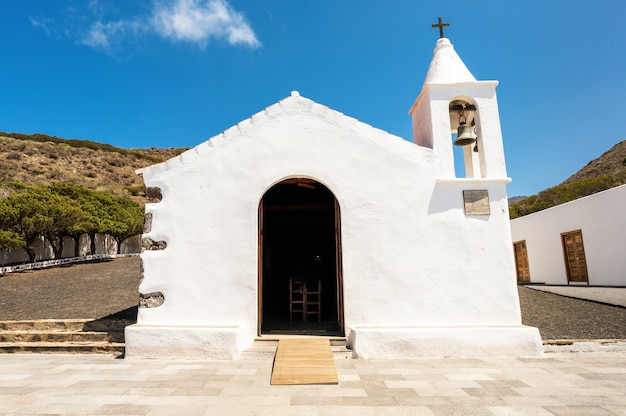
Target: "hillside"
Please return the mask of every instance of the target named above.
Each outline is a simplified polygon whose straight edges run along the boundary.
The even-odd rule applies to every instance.
[[[41,134],[28,135],[0,132],[0,197],[2,197],[2,183],[15,182],[31,185],[44,185],[54,182],[68,182],[81,185],[87,188],[129,198],[142,205],[146,202],[145,189],[141,176],[135,174],[135,170],[170,159],[186,150],[182,148],[172,148],[124,149],[101,143],[81,140],[69,140]],[[532,196],[519,199],[519,197],[511,198],[510,205],[511,218],[522,216],[626,183],[626,139],[588,164],[562,183]]]
[[[60,139],[56,137],[39,134],[28,135],[0,132],[0,183],[14,182],[31,185],[44,185],[54,182],[68,182],[98,191],[111,193],[114,195],[128,197],[141,205],[145,204],[145,188],[141,177],[135,174],[135,170],[164,161],[181,153],[186,149],[176,148],[160,149],[156,148],[144,149],[125,149],[89,141]]]
[[[557,186],[542,191],[535,195],[516,201],[510,201],[510,214],[512,219],[535,212],[621,185],[626,184],[626,139],[616,145],[596,159],[590,161],[587,165]]]
[[[563,182],[561,185],[571,184],[580,181],[608,176],[612,177],[620,184],[625,183],[626,177],[626,140],[617,144],[597,158],[591,161],[584,167],[576,173]]]

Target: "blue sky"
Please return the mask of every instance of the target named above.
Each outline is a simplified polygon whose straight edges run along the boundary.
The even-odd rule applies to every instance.
[[[441,16],[452,25],[444,31],[474,76],[480,80],[499,80],[497,92],[509,176],[514,180],[508,187],[509,196],[533,194],[561,182],[625,137],[626,103],[626,47],[623,27],[626,16],[625,0],[568,1],[554,0],[500,1],[334,0],[142,0],[25,0],[0,2],[0,46],[5,60],[0,67],[0,131],[43,134],[109,143],[120,147],[192,147],[298,90],[301,95],[411,141],[411,121],[407,112],[419,93],[439,34],[431,25]]]

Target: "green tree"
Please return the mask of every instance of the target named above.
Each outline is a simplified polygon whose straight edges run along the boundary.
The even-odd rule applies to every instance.
[[[60,257],[63,250],[62,236],[67,234],[71,226],[81,219],[82,212],[69,198],[54,194],[46,187],[25,187],[23,191],[14,193],[0,201],[0,228],[4,231],[4,235],[12,235],[14,240],[23,241],[23,246],[31,261],[35,260],[34,242],[39,235],[45,236],[52,245],[56,257]]]
[[[0,248],[10,248],[24,247],[31,261],[35,260],[34,242],[41,234],[51,243],[56,258],[60,258],[63,251],[63,237],[68,236],[76,239],[85,232],[91,237],[93,253],[95,251],[94,242],[96,233],[110,234],[120,243],[122,239],[141,232],[143,224],[143,209],[131,200],[91,190],[78,185],[63,183],[56,183],[48,186],[28,186],[13,184],[13,193],[0,201]],[[79,244],[75,244],[77,252]]]
[[[83,217],[67,230],[66,234],[75,238],[84,233],[90,235],[92,243],[92,252],[95,252],[94,242],[96,233],[108,234],[116,238],[119,245],[124,238],[141,232],[143,225],[143,209],[136,203],[128,199],[87,189],[81,186],[67,183],[56,183],[51,186],[51,191],[58,195],[72,199],[83,213]]]
[[[0,250],[11,250],[24,247],[26,243],[17,233],[0,229]]]

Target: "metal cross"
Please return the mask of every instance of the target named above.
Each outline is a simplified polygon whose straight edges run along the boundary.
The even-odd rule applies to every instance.
[[[442,19],[440,16],[438,19],[438,23],[436,24],[432,24],[432,27],[435,28],[439,27],[440,37],[440,38],[444,38],[444,34],[443,29],[445,27],[449,27],[450,25],[450,23],[443,23]]]

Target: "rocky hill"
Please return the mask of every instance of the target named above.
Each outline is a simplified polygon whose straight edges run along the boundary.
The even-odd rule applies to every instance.
[[[30,185],[44,185],[54,182],[68,182],[98,191],[111,193],[115,195],[127,197],[142,205],[146,202],[144,185],[141,177],[134,170],[165,161],[181,153],[187,149],[173,148],[125,149],[95,142],[79,140],[68,140],[42,134],[28,135],[0,132],[0,198],[2,191],[1,183],[15,182]]]
[[[618,186],[626,184],[626,139],[614,146],[599,157],[591,161],[584,167],[559,185],[542,191],[535,195],[515,201],[510,200],[510,210],[511,218],[515,218],[535,212]]]
[[[571,184],[582,181],[594,178],[607,177],[613,178],[616,182],[616,186],[625,183],[626,177],[626,140],[617,144],[597,158],[591,161],[584,167],[576,173],[563,182],[561,185]]]

